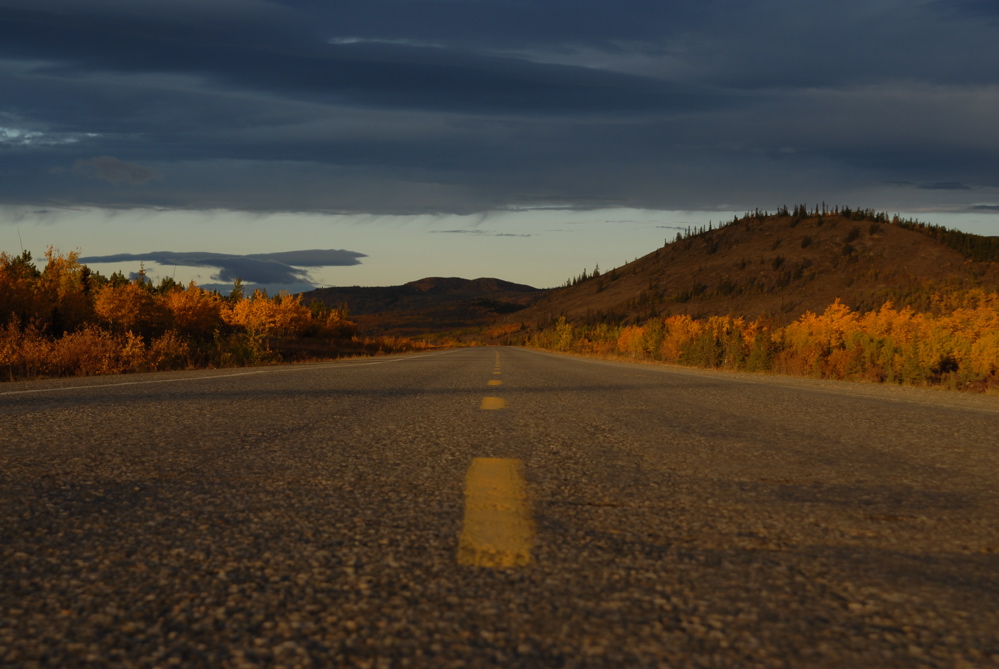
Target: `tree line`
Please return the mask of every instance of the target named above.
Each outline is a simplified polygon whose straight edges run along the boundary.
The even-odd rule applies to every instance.
[[[929,386],[933,385],[995,393],[999,392],[999,294],[973,289],[958,293],[934,295],[933,313],[918,312],[909,307],[897,309],[890,301],[869,312],[857,312],[837,300],[820,314],[808,312],[792,323],[781,327],[764,316],[752,321],[723,315],[699,319],[684,315],[650,319],[638,325],[572,324],[563,317],[546,327],[519,335],[521,342],[538,348],[603,356],[616,356],[700,367],[756,372],[769,372],[825,378]]]
[[[426,344],[398,338],[362,338],[344,308],[331,308],[319,302],[303,304],[300,297],[282,293],[272,296],[259,289],[246,296],[239,280],[227,297],[191,283],[185,287],[166,277],[157,286],[141,271],[131,280],[118,272],[107,278],[79,262],[79,253],[62,254],[50,248],[43,268],[37,268],[29,251],[17,256],[0,253],[0,381],[23,378],[247,365],[284,359],[317,358],[424,348]]]

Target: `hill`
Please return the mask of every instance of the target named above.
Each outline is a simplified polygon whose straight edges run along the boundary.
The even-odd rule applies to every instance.
[[[933,310],[932,293],[948,293],[976,287],[999,291],[999,238],[977,236],[863,210],[807,211],[804,206],[771,214],[755,212],[718,227],[688,231],[656,251],[607,273],[578,277],[505,321],[543,326],[564,315],[571,321],[586,323],[639,323],[656,316],[685,315],[696,317],[731,315],[754,319],[764,314],[780,325],[791,322],[807,311],[821,312],[837,299],[856,310],[867,311],[891,299],[897,307],[910,306],[925,313]]]
[[[472,279],[429,277],[398,286],[380,287],[334,287],[318,289],[302,293],[303,303],[320,302],[331,307],[346,305],[352,318],[365,332],[414,336],[480,327],[495,321],[498,315],[520,312],[548,292],[526,285],[508,282],[493,278]]]

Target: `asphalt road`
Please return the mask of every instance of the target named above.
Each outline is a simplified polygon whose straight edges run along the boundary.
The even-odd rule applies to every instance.
[[[397,667],[999,667],[999,398],[906,389],[704,372],[588,360],[507,348],[479,348],[323,364],[0,384],[0,667],[334,666]],[[488,528],[492,512],[516,514],[508,529],[520,546],[514,558],[479,561],[466,535],[472,525]],[[517,503],[494,501],[506,489]]]

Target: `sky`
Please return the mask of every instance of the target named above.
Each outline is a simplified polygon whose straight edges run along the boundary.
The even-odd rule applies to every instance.
[[[727,219],[747,210],[820,202],[896,212],[982,234],[999,234],[999,4],[993,0],[672,0],[337,0],[0,0],[0,251],[75,249],[100,272],[146,268],[151,275],[222,286],[238,276],[251,283],[294,292],[318,285],[388,285],[430,276],[491,276],[539,286],[557,285],[585,268],[612,267],[652,251],[680,227]]]

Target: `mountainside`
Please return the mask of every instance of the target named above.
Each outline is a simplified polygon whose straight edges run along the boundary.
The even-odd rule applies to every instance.
[[[754,213],[717,228],[691,231],[652,253],[601,275],[581,277],[568,286],[554,291],[525,310],[504,320],[543,325],[563,315],[577,322],[636,323],[655,316],[687,314],[693,316],[730,315],[751,318],[769,314],[778,323],[788,323],[807,311],[821,312],[838,298],[856,310],[870,310],[891,299],[896,306],[932,310],[931,293],[979,287],[999,291],[999,238],[970,235],[910,221],[902,221],[869,211],[807,212],[802,206],[792,213],[785,209],[775,215]]]
[[[530,286],[508,282],[493,278],[472,279],[429,277],[398,286],[380,287],[334,287],[318,289],[302,293],[303,303],[320,302],[332,307],[347,305],[351,317],[366,332],[414,335],[483,326],[495,320],[498,315],[519,312],[548,292]]]

